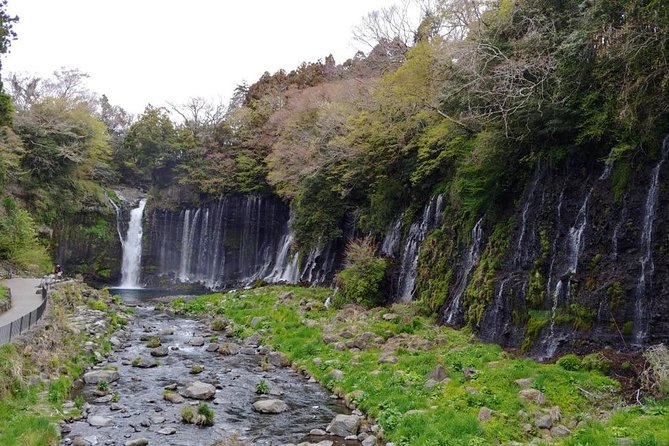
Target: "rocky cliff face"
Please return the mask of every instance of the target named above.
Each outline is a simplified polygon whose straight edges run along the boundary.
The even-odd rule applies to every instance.
[[[120,279],[120,273],[122,249],[117,233],[117,220],[115,211],[110,208],[92,208],[84,212],[71,216],[64,216],[54,224],[52,241],[54,262],[61,264],[66,275],[82,274],[90,283],[116,284]]]
[[[474,327],[482,339],[522,350],[538,357],[549,357],[566,350],[587,350],[602,346],[635,347],[669,340],[669,265],[665,258],[669,245],[669,192],[664,185],[669,177],[669,165],[665,162],[669,151],[669,142],[665,141],[662,152],[655,163],[620,173],[621,167],[603,163],[583,167],[538,165],[514,209],[510,209],[508,221],[493,221],[486,215],[475,224],[469,235],[464,228],[450,227],[448,220],[426,237],[422,249],[415,295],[435,299],[434,294],[443,294],[438,301],[441,321],[456,326],[468,324]],[[621,182],[620,175],[626,175],[627,182]]]

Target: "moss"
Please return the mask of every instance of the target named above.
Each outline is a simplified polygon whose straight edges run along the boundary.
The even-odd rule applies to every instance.
[[[486,306],[494,298],[494,285],[497,274],[497,272],[501,267],[502,258],[508,247],[510,230],[512,221],[510,220],[497,224],[488,240],[486,247],[464,293],[464,302],[467,323],[471,326],[479,326]]]
[[[622,161],[617,162],[614,168],[611,176],[612,178],[614,199],[616,203],[620,203],[626,189],[632,173],[632,169],[629,163]]]
[[[549,312],[545,311],[531,311],[529,313],[529,318],[526,323],[525,328],[525,335],[521,347],[521,352],[528,352],[538,338],[542,330],[550,320]]]
[[[623,324],[622,332],[624,336],[625,335],[628,336],[632,334],[634,326],[634,322],[632,321],[628,321]]]

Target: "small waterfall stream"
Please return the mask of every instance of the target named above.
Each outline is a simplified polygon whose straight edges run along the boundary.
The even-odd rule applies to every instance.
[[[122,277],[121,288],[133,289],[134,288],[141,288],[139,283],[142,251],[142,237],[143,233],[142,226],[142,219],[147,199],[141,199],[138,206],[130,212],[130,219],[127,234],[123,243]]]
[[[472,241],[466,256],[464,265],[462,269],[462,273],[456,285],[454,296],[446,311],[445,322],[450,325],[456,324],[461,311],[462,299],[468,283],[472,271],[479,261],[483,242],[483,230],[482,225],[483,221],[483,217],[476,222],[471,234]]]
[[[442,223],[443,219],[443,195],[441,194],[431,198],[427,205],[425,206],[420,220],[415,222],[411,225],[402,251],[400,265],[400,272],[397,285],[397,299],[401,302],[410,302],[413,296],[417,271],[419,254],[421,245],[427,236],[428,232]]]
[[[652,238],[653,228],[656,210],[658,203],[658,195],[660,187],[659,180],[661,168],[669,154],[669,136],[667,136],[663,143],[661,159],[651,172],[651,180],[645,204],[643,224],[640,243],[642,255],[639,260],[640,264],[640,272],[635,293],[635,303],[633,337],[633,343],[638,346],[643,345],[648,332],[649,320],[649,299],[647,291],[651,281],[654,270],[654,265],[652,253]]]

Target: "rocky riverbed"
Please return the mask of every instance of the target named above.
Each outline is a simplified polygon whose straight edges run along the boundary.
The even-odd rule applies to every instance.
[[[115,333],[111,340],[114,351],[85,374],[77,400],[86,399],[80,415],[61,425],[63,436],[61,445],[164,445],[187,446],[221,444],[279,445],[304,442],[330,444],[360,444],[356,436],[360,419],[357,415],[348,415],[349,411],[325,389],[289,368],[284,356],[259,344],[258,334],[242,340],[214,331],[204,322],[175,317],[148,306],[137,306],[136,315],[125,331]],[[195,412],[203,401],[214,411],[213,426],[200,426],[183,422],[182,409],[191,406]],[[75,402],[66,403],[65,408],[75,409]],[[258,387],[267,393],[259,396]]]

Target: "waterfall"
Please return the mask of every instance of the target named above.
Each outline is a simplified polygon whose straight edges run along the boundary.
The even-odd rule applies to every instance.
[[[400,271],[397,286],[397,297],[400,302],[410,302],[413,296],[415,281],[417,272],[419,252],[421,245],[430,230],[438,226],[443,221],[443,194],[431,198],[427,205],[424,207],[421,219],[410,226],[409,230],[401,257],[400,266]]]
[[[122,234],[120,223],[121,219],[121,211],[120,209],[107,193],[105,191],[105,196],[111,205],[114,209],[116,214],[116,225],[117,233],[121,244],[123,247],[124,241]]]
[[[669,136],[667,136],[663,143],[661,159],[651,172],[651,180],[645,204],[643,224],[640,243],[642,251],[642,255],[639,260],[640,264],[640,273],[635,292],[635,303],[633,337],[633,343],[637,346],[643,345],[647,335],[649,322],[648,311],[648,301],[647,288],[649,287],[654,271],[654,264],[652,254],[652,235],[656,209],[658,203],[659,183],[659,179],[661,168],[669,154]]]
[[[400,246],[401,238],[402,221],[404,214],[401,214],[391,225],[386,234],[382,243],[381,249],[381,253],[389,257],[395,257]]]
[[[445,319],[446,323],[452,325],[456,323],[461,310],[462,299],[468,283],[471,272],[478,263],[480,256],[483,239],[483,230],[482,226],[483,220],[483,216],[475,225],[471,232],[472,241],[466,256],[461,275],[456,285],[454,296],[446,311],[446,315]]]
[[[536,189],[541,176],[540,164],[537,164],[536,171],[528,193],[528,195],[523,207],[521,221],[521,229],[513,261],[513,264],[520,267],[525,258],[527,250],[523,250],[523,244],[526,232],[526,228],[528,219],[528,213],[533,200]]]
[[[130,219],[127,234],[123,244],[122,277],[121,288],[140,288],[139,282],[142,252],[142,237],[143,233],[142,226],[142,219],[147,199],[141,199],[137,208],[133,209],[130,214]]]

